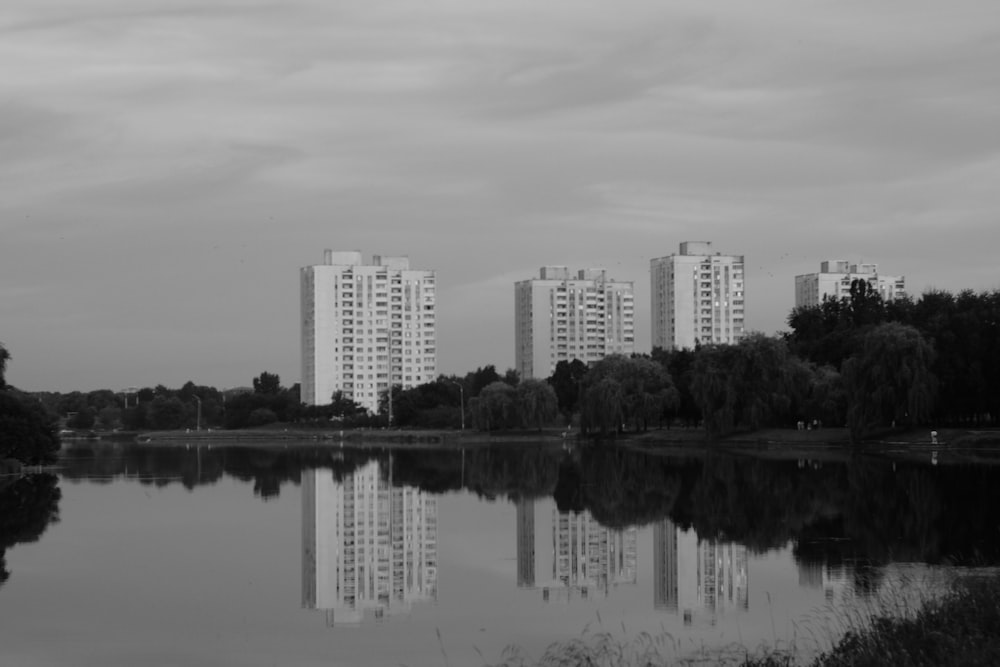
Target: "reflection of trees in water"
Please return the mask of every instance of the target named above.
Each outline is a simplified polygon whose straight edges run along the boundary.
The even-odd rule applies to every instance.
[[[374,459],[395,486],[410,486],[433,494],[467,490],[487,499],[554,497],[559,510],[588,511],[605,527],[620,528],[669,519],[682,529],[694,528],[701,539],[737,542],[758,552],[793,544],[796,558],[803,563],[884,563],[901,560],[979,564],[1000,563],[1000,468],[903,465],[859,456],[847,462],[813,465],[759,460],[712,454],[705,457],[670,457],[611,446],[584,446],[567,451],[536,445],[504,445],[468,448],[341,448],[336,446],[202,447],[136,445],[119,447],[73,448],[64,461],[66,479],[134,477],[144,484],[182,484],[187,488],[214,483],[226,475],[252,483],[258,497],[275,497],[285,483],[299,484],[303,469],[330,468],[338,481]]]
[[[891,466],[857,462],[849,467],[848,484],[844,512],[846,533],[861,546],[871,557],[884,562],[895,560],[920,560],[930,562],[940,562],[946,546],[943,542],[946,527],[940,523],[944,509],[939,489],[948,473],[937,473],[917,468],[907,467],[893,471]]]
[[[506,496],[513,498],[535,498],[552,495],[558,482],[560,451],[537,447],[494,447],[471,450],[466,453],[466,487],[487,498]]]
[[[484,497],[537,497],[551,495],[557,482],[560,452],[535,446],[476,447],[464,451],[456,448],[438,449],[341,448],[334,446],[307,446],[271,447],[155,445],[140,444],[115,447],[73,447],[63,459],[66,479],[87,479],[101,483],[122,477],[136,478],[141,483],[161,486],[179,482],[189,489],[199,485],[216,483],[225,475],[254,484],[256,494],[266,498],[278,496],[282,483],[299,484],[302,470],[318,468],[332,469],[338,482],[372,460],[380,461],[383,475],[388,475],[390,458],[394,485],[410,486],[434,493],[468,489]]]
[[[768,462],[710,455],[705,461],[688,501],[691,523],[701,538],[739,542],[757,553],[785,545],[807,526],[837,514],[843,488],[843,468],[836,466],[814,469],[810,467],[801,468],[794,462]]]
[[[239,480],[253,483],[255,494],[265,499],[277,496],[284,483],[299,484],[302,470],[320,467],[333,469],[338,480],[372,458],[355,450],[342,450],[332,447],[291,447],[279,446],[261,447],[194,445],[156,445],[142,444],[107,447],[73,447],[64,455],[62,477],[71,480],[85,479],[98,483],[108,483],[118,478],[136,479],[139,483],[160,486],[179,483],[189,490],[197,486],[214,484],[227,475]]]
[[[583,504],[602,525],[615,528],[649,524],[670,515],[682,489],[682,469],[676,461],[621,449],[620,448],[584,448],[580,457]]]
[[[20,543],[37,541],[51,523],[58,521],[58,507],[61,493],[57,485],[57,477],[51,474],[37,474],[20,477],[11,481],[0,481],[0,585],[8,579],[10,575],[5,566],[5,553],[8,548]]]
[[[605,526],[643,525],[665,517],[682,527],[693,527],[701,539],[741,543],[757,553],[793,544],[799,562],[842,564],[876,586],[878,565],[904,560],[934,563],[979,564],[1000,563],[1000,468],[905,465],[861,457],[843,463],[812,465],[710,455],[705,458],[672,459],[619,448],[583,450],[575,470],[565,464],[560,468],[557,503],[573,505],[573,484],[579,484],[582,503]]]

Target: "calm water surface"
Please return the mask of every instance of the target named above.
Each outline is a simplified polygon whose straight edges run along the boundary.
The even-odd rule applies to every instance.
[[[449,451],[332,448],[152,447],[146,445],[71,449],[58,474],[0,481],[0,665],[481,665],[498,661],[509,644],[537,657],[553,642],[603,632],[630,639],[645,631],[664,640],[662,652],[680,657],[699,651],[779,642],[809,649],[834,639],[845,605],[862,605],[883,591],[921,591],[956,571],[996,563],[1000,485],[993,469],[872,460],[766,462],[720,457],[671,458],[609,449],[574,451],[516,447]]]

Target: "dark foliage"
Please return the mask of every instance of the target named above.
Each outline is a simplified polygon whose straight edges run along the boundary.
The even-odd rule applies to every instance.
[[[397,388],[393,393],[393,425],[397,427],[424,428],[458,428],[462,421],[462,391],[458,380],[441,376],[433,382],[427,383],[408,389]]]
[[[955,295],[941,291],[929,291],[915,301],[904,299],[885,304],[877,296],[857,295],[838,301],[827,301],[815,308],[798,308],[791,313],[788,321],[792,331],[785,336],[791,351],[803,359],[840,370],[863,349],[865,336],[878,324],[891,322],[915,328],[933,349],[934,353],[930,369],[937,389],[928,420],[938,425],[996,425],[1000,419],[1000,290],[978,293],[966,290]]]
[[[55,461],[60,444],[54,420],[41,403],[32,397],[9,388],[0,392],[0,460],[10,458],[30,465],[51,463]]]
[[[577,359],[570,361],[561,360],[557,363],[553,373],[547,380],[556,392],[558,408],[561,413],[569,420],[574,412],[578,410],[580,393],[583,380],[588,370],[585,363]]]
[[[255,393],[262,394],[269,394],[271,395],[278,394],[282,389],[279,376],[265,371],[261,373],[258,377],[253,378],[253,388]]]
[[[1000,664],[1000,579],[995,576],[960,579],[953,590],[941,599],[927,601],[913,618],[874,617],[868,625],[850,630],[830,651],[819,656],[813,663],[816,667],[880,667],[884,665],[937,666],[990,666]]]
[[[661,348],[653,348],[651,358],[664,366],[671,378],[678,393],[678,401],[675,409],[667,411],[669,416],[668,424],[675,419],[687,427],[695,427],[699,425],[702,418],[701,411],[692,392],[692,384],[694,376],[694,366],[697,350],[685,349],[672,350],[668,351]]]

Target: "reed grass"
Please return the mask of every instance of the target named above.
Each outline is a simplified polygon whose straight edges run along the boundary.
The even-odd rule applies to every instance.
[[[579,638],[550,645],[540,658],[532,658],[515,645],[505,649],[500,662],[485,667],[706,667],[711,664],[732,667],[879,667],[890,665],[914,667],[1000,666],[1000,572],[956,577],[943,589],[912,587],[912,581],[901,581],[866,605],[856,605],[814,619],[826,623],[827,649],[818,651],[815,632],[809,642],[813,647],[807,651],[795,644],[766,646],[753,650],[737,645],[719,649],[704,649],[682,657],[680,641],[665,631],[658,635],[643,633],[630,640],[623,640],[607,632],[585,633]]]

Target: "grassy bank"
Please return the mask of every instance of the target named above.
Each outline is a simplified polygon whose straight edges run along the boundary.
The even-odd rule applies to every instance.
[[[626,434],[607,441],[622,446],[660,455],[700,456],[713,451],[777,460],[844,461],[859,452],[893,459],[945,465],[1000,465],[1000,430],[941,430],[939,444],[931,444],[927,430],[895,432],[891,440],[876,440],[854,445],[849,442],[845,428],[826,428],[814,430],[765,429],[709,440],[701,428],[655,429],[639,434]],[[251,429],[156,431],[113,435],[143,444],[190,444],[201,442],[247,446],[307,446],[324,445],[362,447],[371,446],[465,447],[510,444],[560,446],[590,442],[576,431],[553,427],[536,430],[486,432],[449,429],[332,429],[321,426],[275,424]]]
[[[1000,664],[1000,575],[963,578],[956,580],[951,591],[942,597],[928,601],[910,618],[874,617],[866,626],[849,630],[831,650],[819,656],[812,664],[816,667],[833,667],[891,665],[963,666]],[[747,665],[768,665],[768,662],[748,662]]]
[[[581,665],[593,667],[648,667],[725,665],[731,667],[880,667],[888,665],[919,667],[1000,666],[1000,575],[964,577],[956,580],[949,591],[940,597],[925,600],[919,608],[901,614],[898,609],[893,613],[852,618],[847,629],[831,648],[815,657],[803,658],[793,650],[754,651],[734,648],[684,657],[676,656],[673,638],[643,635],[630,642],[623,642],[606,633],[554,644],[539,659],[532,659],[515,648],[508,650],[501,661],[489,667],[567,667]]]

